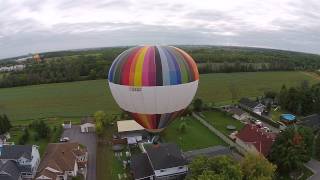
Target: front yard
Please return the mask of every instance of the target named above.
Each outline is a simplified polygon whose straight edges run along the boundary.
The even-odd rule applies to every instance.
[[[164,141],[169,142],[177,143],[182,150],[186,151],[214,146],[219,145],[227,145],[222,140],[210,131],[198,121],[196,120],[192,117],[185,117],[184,120],[178,119],[177,119],[171,123],[168,127],[161,135],[164,140]],[[180,124],[184,122],[185,124],[186,122],[186,128],[185,132],[180,132],[179,129]]]
[[[229,115],[223,112],[217,111],[207,111],[202,113],[205,117],[204,119],[214,127],[224,134],[224,135],[229,136],[230,132],[231,133],[233,132],[229,130],[227,128],[228,125],[231,125],[235,127],[237,131],[241,130],[244,126],[245,124],[233,118]]]

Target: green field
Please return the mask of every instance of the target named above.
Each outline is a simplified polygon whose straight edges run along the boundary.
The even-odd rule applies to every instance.
[[[73,117],[77,118],[82,116],[89,115],[98,110],[103,110],[111,113],[115,113],[119,111],[118,107],[111,96],[106,80],[94,80],[88,81],[39,85],[11,88],[0,89],[0,113],[6,113],[11,120],[24,120],[47,117]],[[233,84],[238,91],[238,98],[244,96],[248,96],[252,97],[262,95],[264,91],[270,89],[279,90],[283,84],[290,86],[294,86],[304,80],[308,80],[312,83],[320,82],[314,77],[310,76],[303,72],[253,72],[249,73],[227,73],[205,74],[200,76],[200,81],[197,96],[201,97],[207,102],[214,102],[220,104],[231,102],[230,84]]]
[[[193,118],[189,117],[182,120],[176,120],[163,132],[162,137],[163,137],[165,141],[177,143],[182,150],[185,151],[204,148],[212,146],[221,145],[226,145],[219,137],[215,135],[198,121]],[[186,132],[182,133],[183,132],[179,132],[179,126],[182,122],[186,122],[187,125]]]
[[[232,125],[235,126],[237,131],[241,130],[244,126],[245,124],[227,115],[222,112],[218,111],[209,111],[203,113],[205,117],[205,120],[208,122],[217,129],[225,135],[228,136],[233,132],[231,131],[226,128],[228,125]]]

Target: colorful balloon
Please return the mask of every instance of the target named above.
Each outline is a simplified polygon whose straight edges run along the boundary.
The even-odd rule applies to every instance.
[[[182,113],[185,108],[190,104],[197,90],[199,78],[197,66],[193,59],[187,53],[180,49],[172,46],[138,46],[125,51],[115,59],[109,71],[108,79],[111,92],[115,100],[120,107],[131,114],[135,120],[150,132],[159,132],[165,128],[169,123]]]

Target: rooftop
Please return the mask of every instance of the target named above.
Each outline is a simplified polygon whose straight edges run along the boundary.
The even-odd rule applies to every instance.
[[[140,154],[132,156],[131,163],[131,169],[133,172],[134,179],[140,179],[148,177],[153,175],[153,171],[151,165],[147,156],[145,153],[141,153],[143,154]]]
[[[240,132],[235,136],[238,138],[247,143],[254,145],[258,152],[262,153],[266,157],[269,153],[272,145],[276,138],[277,134],[273,133],[266,132],[255,125],[251,124],[247,124],[244,128],[240,130]]]
[[[117,121],[118,132],[120,133],[121,132],[128,132],[133,131],[144,130],[144,128],[139,124],[135,121],[133,120],[125,120],[121,121]]]
[[[31,160],[32,146],[33,145],[3,145],[0,149],[0,159],[18,159],[22,157],[26,158],[27,159]]]
[[[241,98],[239,102],[241,104],[246,106],[250,108],[253,108],[260,104],[259,102],[253,101],[248,98]]]
[[[150,161],[153,168],[155,170],[165,169],[173,167],[183,166],[187,164],[186,160],[183,156],[181,151],[177,144],[169,143],[162,143],[164,144],[159,144],[151,146],[146,146],[145,149]]]

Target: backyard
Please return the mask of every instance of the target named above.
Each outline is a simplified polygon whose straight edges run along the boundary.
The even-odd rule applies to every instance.
[[[167,142],[172,142],[177,143],[182,150],[185,151],[204,148],[212,146],[221,145],[227,145],[220,138],[215,135],[199,122],[192,117],[188,117],[183,120],[178,119],[173,122],[169,126],[162,134],[163,139]],[[186,128],[185,132],[181,132],[179,131],[179,127],[181,123],[186,123]]]
[[[244,126],[245,124],[235,119],[223,112],[217,111],[207,111],[202,113],[205,117],[205,120],[208,122],[225,135],[228,136],[233,131],[228,130],[226,126],[231,125],[235,127],[237,131],[241,130]]]

